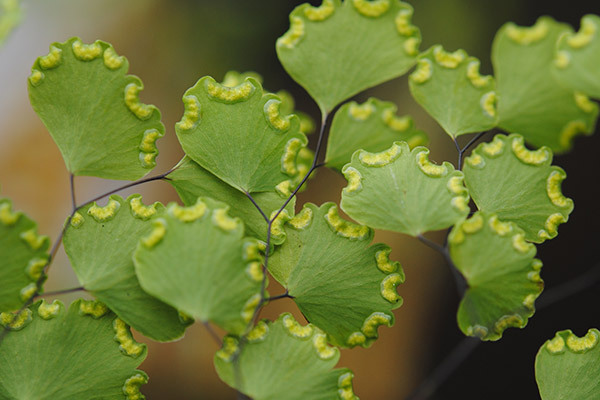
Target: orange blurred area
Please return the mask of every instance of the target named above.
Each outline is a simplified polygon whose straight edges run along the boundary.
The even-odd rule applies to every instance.
[[[317,107],[303,90],[286,75],[275,54],[275,41],[289,26],[288,13],[302,1],[266,0],[262,1],[154,0],[100,0],[92,2],[62,0],[52,1],[26,0],[23,21],[0,50],[0,196],[11,198],[16,209],[24,211],[39,224],[39,231],[55,240],[71,208],[69,178],[60,153],[28,102],[26,80],[36,56],[47,54],[50,43],[78,36],[85,42],[101,39],[109,42],[130,61],[130,72],[140,77],[146,86],[139,96],[143,102],[154,104],[161,110],[167,134],[158,143],[160,154],[154,174],[169,170],[184,155],[174,133],[174,124],[181,119],[183,111],[182,94],[202,76],[211,75],[220,80],[228,70],[255,71],[263,75],[265,87],[273,91],[285,88],[295,96],[298,108],[319,120]],[[368,349],[343,350],[339,365],[353,370],[355,392],[362,399],[402,399],[415,389],[439,357],[437,352],[448,331],[459,337],[453,314],[457,302],[452,275],[440,256],[413,238],[387,232],[376,232],[375,242],[387,243],[393,250],[390,258],[400,261],[406,273],[406,282],[398,288],[405,304],[395,312],[396,320],[394,328],[380,328],[380,338]],[[442,43],[449,51],[461,47],[482,60],[482,73],[492,73],[489,52],[495,31],[506,21],[512,20],[531,25],[537,12],[533,5],[514,0],[496,4],[474,0],[456,0],[448,1],[420,0],[414,2],[414,21],[423,31],[422,51],[435,43]],[[151,381],[141,389],[148,399],[235,399],[237,394],[218,379],[212,361],[217,345],[202,324],[196,323],[188,329],[185,338],[177,342],[164,344],[155,343],[138,334],[136,339],[149,344],[148,356],[140,368],[148,373]],[[438,163],[447,160],[456,163],[454,143],[412,99],[404,76],[356,97],[360,102],[371,96],[397,103],[400,114],[412,114],[417,126],[429,134],[432,160]],[[341,190],[347,183],[340,174],[323,168],[299,197],[297,207],[308,201],[318,204],[328,201],[339,202]],[[46,292],[79,286],[62,249],[51,267]],[[79,176],[76,181],[77,201],[81,203],[123,183]],[[178,201],[175,191],[166,182],[155,182],[119,194],[143,193],[145,203]],[[306,322],[292,300],[284,299],[268,305],[260,316],[274,320],[283,311],[292,312],[299,321]],[[271,279],[269,293],[276,294],[284,291]],[[445,232],[438,232],[427,236],[441,243]],[[75,294],[59,297],[66,303],[81,295]],[[494,394],[482,393],[481,398],[495,398]],[[577,141],[577,151],[586,146]],[[316,138],[310,137],[313,148]]]

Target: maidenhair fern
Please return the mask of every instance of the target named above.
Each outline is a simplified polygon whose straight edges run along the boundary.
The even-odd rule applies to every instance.
[[[37,233],[35,222],[14,209],[10,199],[0,199],[0,325],[0,399],[143,399],[140,388],[149,378],[136,368],[146,356],[146,347],[133,339],[129,327],[158,342],[177,340],[194,320],[227,330],[213,363],[221,380],[254,399],[357,399],[352,386],[353,372],[335,368],[341,347],[369,346],[378,339],[380,326],[392,327],[405,275],[399,262],[389,258],[391,247],[373,242],[374,228],[414,235],[442,253],[464,287],[456,319],[463,334],[494,342],[510,327],[525,328],[544,285],[535,245],[554,238],[573,210],[573,201],[561,193],[564,170],[552,164],[553,152],[569,151],[575,134],[592,132],[599,108],[588,96],[600,98],[600,16],[584,16],[580,32],[544,16],[532,28],[507,24],[498,31],[493,47],[494,77],[479,74],[480,61],[461,50],[448,52],[439,45],[420,51],[421,31],[411,22],[413,7],[398,0],[324,0],[318,8],[304,3],[290,14],[290,29],[277,40],[276,51],[285,70],[310,94],[322,112],[314,152],[306,147],[315,125],[311,118],[297,110],[288,92],[269,93],[256,73],[228,73],[221,83],[207,75],[183,94],[184,113],[174,128],[186,156],[169,172],[142,180],[156,165],[157,141],[166,134],[158,108],[139,102],[141,80],[128,74],[128,61],[106,42],[83,43],[79,38],[51,44],[49,53],[35,60],[28,81],[30,101],[60,150],[70,176],[94,176],[107,179],[138,180],[129,186],[163,178],[174,186],[183,204],[144,204],[140,195],[111,196],[103,207],[94,201],[73,205],[60,237],[50,251],[48,238]],[[536,360],[536,377],[543,400],[599,398],[598,330],[592,329],[582,338],[563,330],[541,347]],[[410,116],[398,114],[396,105],[372,97],[363,103],[343,102],[363,90],[411,71],[408,79],[411,95],[452,138],[459,152],[458,164],[431,162],[425,133],[417,128]],[[98,300],[77,300],[69,306],[39,299],[57,247],[61,240],[82,288]],[[317,168],[323,165],[343,174],[348,183],[341,193],[340,209],[356,222],[343,219],[335,203],[297,205],[296,196]],[[291,297],[309,324],[299,323],[287,312],[272,321],[258,319],[267,302]],[[0,0],[0,44],[17,18],[17,2]],[[422,234],[448,228],[446,244],[433,243]],[[499,133],[464,157],[468,148],[493,128]],[[284,294],[268,294],[270,279],[283,285]],[[465,148],[458,145],[457,136],[478,133]]]

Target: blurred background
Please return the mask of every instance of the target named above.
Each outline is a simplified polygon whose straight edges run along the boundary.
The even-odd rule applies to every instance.
[[[281,0],[136,0],[56,1],[30,0],[23,1],[23,20],[0,50],[0,196],[12,198],[16,209],[22,210],[39,223],[39,230],[55,240],[70,209],[69,179],[59,152],[28,103],[26,81],[35,58],[48,52],[49,43],[78,36],[88,43],[100,38],[113,44],[118,53],[130,59],[130,73],[140,76],[145,85],[140,100],[160,107],[168,134],[157,143],[160,151],[156,173],[167,171],[183,156],[172,127],[183,115],[182,93],[206,74],[221,80],[227,70],[255,71],[264,76],[265,86],[271,90],[288,89],[297,100],[297,108],[319,119],[318,109],[305,92],[288,77],[276,58],[275,40],[289,28],[288,13],[303,1]],[[463,338],[454,320],[458,302],[454,281],[442,258],[418,241],[403,235],[378,231],[375,239],[393,247],[392,257],[402,263],[408,280],[399,289],[405,304],[397,310],[394,328],[380,328],[380,339],[369,349],[344,350],[339,364],[355,371],[355,392],[363,399],[405,399]],[[558,330],[570,328],[580,336],[592,327],[600,328],[600,286],[597,282],[576,295],[538,311],[525,330],[509,329],[500,342],[480,344],[430,399],[475,399],[538,398],[532,365],[539,346]],[[423,39],[422,50],[438,42],[448,50],[462,48],[482,61],[482,73],[492,73],[489,56],[493,35],[502,24],[509,21],[531,26],[540,15],[549,15],[578,27],[580,17],[587,13],[600,14],[600,3],[583,0],[572,0],[566,3],[508,0],[501,2],[473,0],[414,0],[414,23],[421,28]],[[547,292],[600,264],[597,202],[600,135],[577,138],[572,153],[555,157],[555,163],[563,167],[570,177],[563,183],[563,192],[576,202],[569,223],[561,226],[559,237],[538,247],[538,257],[546,264],[542,272]],[[150,376],[150,382],[142,388],[148,399],[234,399],[236,394],[218,379],[211,362],[217,347],[201,324],[195,324],[188,330],[184,339],[175,343],[157,344],[137,335],[138,340],[149,343],[149,356],[141,366]],[[397,103],[400,114],[412,114],[418,127],[430,134],[432,159],[439,163],[446,160],[456,163],[455,145],[409,96],[406,75],[357,96],[360,102],[371,96]],[[338,173],[321,169],[297,203],[338,201],[345,181]],[[47,291],[79,286],[62,250],[52,266]],[[178,201],[174,190],[165,182],[155,182],[120,194],[143,193],[145,203]],[[119,182],[91,178],[76,178],[78,203],[118,186]],[[301,319],[292,301],[282,300],[269,305],[263,315],[274,319],[281,311],[292,311]],[[445,231],[429,235],[433,240],[443,241]],[[80,295],[60,296],[67,303]]]

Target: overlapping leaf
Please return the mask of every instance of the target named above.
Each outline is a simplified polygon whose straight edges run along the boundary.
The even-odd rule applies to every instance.
[[[19,0],[0,0],[0,47],[9,35],[13,30],[19,23],[21,19],[22,14]]]
[[[341,208],[356,221],[374,228],[389,230],[416,236],[425,232],[449,227],[463,218],[469,213],[468,203],[469,199],[468,190],[462,185],[463,174],[447,162],[437,165],[429,161],[428,156],[429,150],[424,147],[416,147],[411,151],[406,142],[395,142],[390,148],[379,153],[370,153],[362,150],[354,153],[350,164],[346,165],[342,171],[349,183],[342,193]]]
[[[597,65],[600,65],[600,17],[596,15],[587,15],[582,18],[580,30],[576,34],[569,32],[560,37],[558,42],[557,51],[554,61],[554,69],[555,75],[560,83],[567,87],[574,89],[595,98],[600,98],[600,70]]]
[[[240,219],[228,217],[227,211],[229,207],[225,204],[208,198],[199,198],[195,205],[185,208],[171,203],[163,215],[154,219],[152,232],[141,240],[134,255],[135,269],[144,290],[197,320],[213,322],[235,335],[243,332],[251,318],[260,298],[260,289],[263,275],[258,243],[253,239],[243,239],[244,227]]]
[[[245,194],[222,181],[186,156],[180,162],[175,170],[169,174],[168,182],[172,184],[185,205],[190,206],[194,205],[198,197],[210,197],[216,200],[226,203],[230,206],[230,214],[243,220],[246,228],[246,234],[266,241],[267,223],[263,217]],[[251,195],[268,217],[282,206],[286,199],[274,191],[256,193]],[[295,196],[285,209],[293,213],[295,202]],[[278,239],[274,238],[273,244],[282,244]]]
[[[480,63],[478,59],[468,56],[464,50],[458,50],[452,53],[445,52],[441,45],[437,45],[419,55],[417,68],[410,76],[409,83],[410,91],[415,99],[442,127],[450,136],[454,138],[462,134],[485,131],[495,126],[497,122],[495,83],[493,76],[482,76],[479,72]]]
[[[59,300],[49,304],[44,301],[37,302],[22,314],[23,318],[11,322],[9,314],[2,314],[1,318],[4,325],[9,326],[11,330],[0,343],[0,398],[7,399],[65,400],[78,399],[144,399],[138,388],[149,380],[145,372],[134,369],[146,358],[146,345],[135,342],[127,326],[103,305],[78,299],[67,310]]]
[[[277,192],[284,198],[288,197],[308,172],[312,163],[314,155],[312,151],[306,147],[301,147],[297,152],[296,156],[288,155],[290,158],[286,160],[286,166],[293,175],[287,180],[282,182],[272,191]],[[295,103],[293,98],[287,91],[281,90],[276,93],[281,101],[278,112],[282,115],[296,114],[300,120],[300,131],[304,133],[310,133],[314,128],[314,123],[308,115],[294,111]],[[225,74],[221,85],[231,88],[242,85],[246,78],[252,78],[262,84],[263,78],[258,74],[254,72],[247,72],[241,73],[234,71],[230,71]],[[189,172],[197,168],[185,168],[191,166],[202,168],[201,176],[209,181],[220,180],[186,156],[179,164],[179,168],[184,168]],[[213,195],[199,191],[198,188],[191,191],[191,196],[190,203],[194,203],[196,199],[199,195],[211,197],[229,204],[226,198],[222,198],[217,195]],[[239,196],[230,190],[223,189],[216,192],[226,190],[229,196],[235,198],[239,198]],[[256,236],[253,231],[253,227],[247,224],[246,227],[249,234]],[[181,174],[176,171],[169,177],[181,177]],[[235,205],[232,209],[232,215],[237,217]],[[178,189],[180,196],[183,189],[181,182],[177,185],[182,189]],[[276,199],[274,195],[270,193],[269,198]],[[252,196],[264,197],[257,193]],[[262,225],[253,226],[260,226],[259,230],[263,232]],[[300,190],[305,190],[306,184]],[[240,215],[246,224],[248,222],[241,216]],[[199,193],[194,198],[194,193]],[[316,174],[312,173],[311,178]],[[190,178],[194,177],[186,174]],[[282,205],[283,201],[279,204]]]
[[[600,332],[596,329],[590,329],[585,336],[579,338],[570,330],[558,331],[554,338],[545,342],[539,350],[536,357],[535,366],[536,379],[542,400],[585,399],[595,399],[600,398],[600,348],[598,344],[600,340]]]
[[[402,301],[396,290],[397,285],[404,282],[404,275],[399,263],[389,261],[390,248],[382,244],[370,245],[373,233],[368,227],[356,225],[340,218],[334,203],[327,203],[319,207],[308,203],[299,214],[287,222],[284,227],[278,227],[274,230],[283,229],[288,239],[269,259],[269,271],[285,287],[307,319],[326,332],[330,341],[338,346],[351,347],[358,345],[369,346],[377,337],[378,325],[392,326],[394,319],[392,310],[400,306]]]
[[[354,151],[361,149],[371,152],[377,152],[387,149],[394,141],[401,140],[406,141],[411,148],[420,145],[425,145],[428,140],[425,133],[415,128],[411,116],[396,117],[396,106],[390,102],[384,102],[371,97],[367,102],[360,105],[354,102],[346,103],[337,111],[333,120],[329,134],[325,162],[329,167],[341,170],[344,165],[350,161]]]
[[[509,136],[496,135],[491,143],[481,143],[465,161],[464,170],[466,184],[472,198],[480,210],[490,213],[496,213],[501,220],[514,222],[525,231],[525,240],[539,243],[556,236],[558,225],[567,221],[570,213],[573,209],[573,201],[562,194],[560,185],[566,174],[560,167],[552,166],[552,152],[547,146],[532,152],[523,145],[523,137],[515,133]]]
[[[73,38],[65,42],[52,44],[48,55],[38,58],[34,64],[28,82],[30,102],[60,149],[68,170],[75,175],[87,175],[110,179],[135,180],[145,175],[154,167],[157,154],[156,140],[164,135],[164,127],[160,120],[160,113],[156,107],[140,103],[137,93],[144,87],[136,76],[126,75],[129,61],[118,55],[110,44],[100,41],[84,45],[79,38]]]
[[[18,309],[36,293],[36,283],[41,277],[48,258],[49,241],[47,237],[38,235],[36,223],[20,212],[13,212],[11,202],[7,199],[0,198],[0,257],[2,261],[0,265],[0,311],[8,311]]]
[[[289,400],[324,400],[335,399],[358,400],[353,391],[352,384],[353,373],[347,369],[333,369],[339,358],[339,350],[328,346],[323,332],[311,324],[302,327],[289,313],[284,313],[274,322],[260,321],[248,336],[248,342],[239,347],[237,337],[225,336],[223,348],[217,352],[214,359],[215,367],[220,378],[229,385],[256,400],[284,399]]]
[[[295,101],[291,94],[283,89],[275,93],[281,99],[281,104],[279,110],[282,115],[295,114],[300,118],[300,129],[303,133],[308,134],[313,133],[315,128],[314,122],[308,114],[295,110]],[[246,78],[251,77],[257,80],[261,85],[264,83],[262,76],[254,72],[246,72],[240,73],[236,71],[228,71],[225,75],[221,84],[228,87],[234,87],[243,83]]]
[[[132,256],[141,238],[148,235],[154,229],[149,219],[164,212],[164,206],[158,203],[147,206],[143,204],[139,195],[133,195],[124,200],[120,196],[112,195],[106,206],[100,207],[95,203],[80,208],[70,221],[64,235],[64,248],[82,286],[104,303],[122,319],[141,333],[155,340],[166,341],[177,339],[183,335],[187,324],[182,322],[176,309],[149,295],[141,287],[135,272]]]
[[[500,221],[496,215],[477,212],[469,219],[461,222],[454,227],[449,236],[449,245],[450,255],[455,265],[467,280],[468,288],[460,304],[457,316],[459,327],[467,336],[476,336],[483,340],[499,340],[504,330],[510,327],[523,328],[535,311],[534,302],[543,289],[543,282],[539,275],[542,263],[534,257],[536,253],[535,246],[526,242],[524,232],[513,223]]]
[[[300,120],[294,115],[281,116],[280,109],[281,101],[276,95],[264,92],[259,82],[252,78],[247,78],[239,86],[229,87],[220,84],[210,77],[203,77],[184,94],[185,113],[181,121],[176,124],[177,135],[186,154],[194,161],[230,185],[243,192],[252,192],[271,191],[278,185],[296,178],[298,174],[296,160],[299,150],[307,144],[306,136],[300,132]]]
[[[519,27],[509,22],[499,30],[493,43],[492,58],[497,84],[499,126],[508,131],[522,134],[528,142],[537,147],[546,145],[556,152],[563,152],[571,149],[573,136],[580,133],[591,134],[598,114],[598,107],[584,95],[559,85],[552,73],[557,39],[562,35],[572,31],[568,25],[559,23],[548,17],[541,17],[533,27]]]
[[[397,0],[347,0],[343,2],[339,0],[323,0],[321,7],[313,7],[308,4],[303,4],[295,8],[290,15],[290,30],[278,39],[276,47],[278,56],[282,64],[291,77],[306,89],[319,106],[324,115],[342,101],[363,90],[404,74],[415,62],[421,38],[419,29],[411,23],[413,11],[412,6]]]

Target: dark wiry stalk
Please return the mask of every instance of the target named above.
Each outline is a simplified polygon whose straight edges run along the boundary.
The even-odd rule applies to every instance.
[[[431,373],[428,377],[424,379],[417,389],[404,400],[425,400],[430,398],[437,390],[460,366],[478,347],[482,343],[479,339],[467,337],[463,339],[452,349],[448,355]],[[600,282],[600,262],[598,262],[583,274],[543,293],[536,303],[537,313],[558,302],[592,287]]]
[[[86,204],[88,204],[92,202],[97,201],[110,195],[126,189],[140,185],[146,183],[158,180],[164,179],[168,180],[167,176],[179,167],[175,166],[168,171],[159,175],[142,179],[122,186],[105,193],[85,202],[85,203],[78,207],[79,208]]]
[[[249,199],[255,207],[259,212],[265,221],[265,222],[269,223],[269,219],[261,208],[256,202],[252,196],[249,192],[245,192],[245,194]]]
[[[36,298],[44,297],[49,296],[53,296],[72,293],[80,291],[86,291],[85,287],[80,286],[80,287],[65,289],[54,291],[42,293],[37,295]]]
[[[267,218],[265,213],[254,200],[248,192],[246,194],[253,204],[265,219],[267,223],[267,235],[265,257],[262,270],[263,274],[263,278],[261,283],[260,300],[254,312],[254,314],[246,330],[246,333],[255,323],[259,313],[266,300],[265,295],[266,283],[271,242],[271,236],[272,226],[274,222],[283,210],[284,210],[291,200],[298,192],[309,178],[314,171],[323,164],[318,164],[318,159],[324,136],[328,115],[324,114],[322,119],[317,144],[311,167],[301,181],[279,209],[271,218]]]
[[[447,246],[441,246],[422,235],[420,233],[417,237],[420,241],[429,247],[440,253],[444,258],[446,262],[449,266],[454,278],[457,290],[459,297],[463,296],[467,288],[467,283],[465,279],[458,269],[457,269],[450,256],[449,251]]]
[[[475,143],[483,136],[492,131],[486,131],[478,133],[475,137],[473,137],[462,149],[459,144],[456,137],[452,137],[458,153],[458,159],[457,170],[461,171],[462,170],[464,153]]]
[[[280,299],[287,298],[293,299],[295,297],[290,295],[286,289],[285,293],[284,293],[280,295],[272,296],[268,298],[264,299],[268,302]]]
[[[70,177],[70,188],[71,194],[72,212],[74,212],[75,211],[77,207],[75,190],[74,177],[74,176],[71,172]]]
[[[220,338],[216,332],[207,320],[202,322],[203,325],[209,333],[212,338],[219,347],[223,346],[222,345],[222,342]]]
[[[255,324],[261,310],[267,301],[285,297],[290,297],[286,290],[285,295],[266,298],[265,293],[272,233],[272,227],[273,223],[284,209],[285,209],[291,200],[298,192],[316,169],[325,164],[318,164],[318,159],[322,144],[328,116],[328,114],[323,114],[317,143],[312,164],[310,169],[297,186],[278,210],[271,218],[267,218],[266,214],[254,200],[250,194],[246,192],[246,195],[263,217],[267,223],[267,233],[265,255],[262,269],[263,275],[260,292],[260,299],[248,324],[245,331],[241,336],[239,340],[237,352],[233,355],[232,360],[234,367],[234,374],[236,383],[236,387],[240,387],[241,381],[241,374],[239,370],[239,363],[237,362],[243,348],[247,342],[246,336],[251,329]],[[238,399],[242,399],[246,398],[242,393],[238,391]]]

